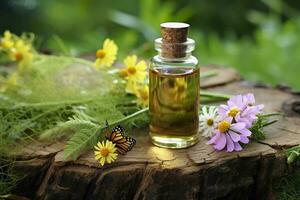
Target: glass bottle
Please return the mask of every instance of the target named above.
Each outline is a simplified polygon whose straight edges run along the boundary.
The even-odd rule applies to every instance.
[[[200,77],[199,73],[198,60],[191,54],[195,46],[195,41],[187,37],[189,25],[184,23],[170,22],[161,24],[161,28],[162,38],[155,39],[155,48],[159,53],[151,59],[151,63],[149,73],[150,84],[149,88],[150,96],[149,104],[150,120],[150,136],[153,143],[158,146],[169,148],[184,148],[193,145],[198,141],[199,135],[198,131],[199,121],[198,109],[199,105],[199,101]]]

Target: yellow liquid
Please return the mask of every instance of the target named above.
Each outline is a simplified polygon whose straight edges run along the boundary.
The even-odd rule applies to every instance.
[[[198,114],[199,98],[199,69],[187,68],[172,68],[150,69],[150,103],[149,107],[150,111],[150,136],[154,144],[158,146],[170,148],[184,148],[195,144],[198,140],[199,135],[198,134],[199,118]]]

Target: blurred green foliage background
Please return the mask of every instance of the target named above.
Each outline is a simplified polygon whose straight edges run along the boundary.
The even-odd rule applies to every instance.
[[[147,59],[154,55],[153,39],[159,37],[159,23],[167,21],[183,21],[191,24],[190,37],[196,40],[197,46],[195,54],[199,59],[201,64],[214,64],[233,67],[238,69],[246,79],[257,82],[261,82],[274,85],[281,84],[290,86],[295,90],[300,90],[300,81],[298,77],[300,72],[300,2],[291,0],[233,0],[229,1],[213,0],[129,0],[125,1],[93,0],[78,0],[74,1],[64,0],[1,0],[0,5],[0,31],[2,32],[7,29],[18,34],[22,32],[34,32],[37,36],[37,47],[40,51],[66,55],[73,55],[77,56],[92,53],[101,46],[103,40],[107,37],[115,40],[120,49],[119,60],[132,52]]]

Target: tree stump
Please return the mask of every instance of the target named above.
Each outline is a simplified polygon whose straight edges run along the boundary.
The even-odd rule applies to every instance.
[[[289,168],[282,150],[300,144],[300,109],[296,105],[300,105],[300,95],[284,90],[252,85],[242,80],[234,70],[214,67],[202,67],[202,71],[214,69],[219,72],[217,76],[201,80],[201,87],[210,91],[231,94],[238,94],[251,92],[255,94],[257,102],[265,104],[265,112],[282,112],[286,115],[277,123],[267,128],[267,138],[261,142],[251,142],[243,151],[231,153],[214,151],[212,146],[206,144],[207,140],[202,138],[200,142],[191,148],[175,150],[160,148],[151,144],[148,135],[148,130],[137,130],[133,133],[128,133],[135,137],[137,141],[135,148],[125,156],[120,156],[116,162],[102,167],[94,159],[93,150],[87,152],[75,161],[64,161],[62,157],[64,145],[64,141],[57,141],[50,144],[26,144],[21,154],[15,156],[14,170],[25,173],[25,178],[20,182],[13,194],[31,199],[57,200],[62,199],[110,199],[114,200],[121,199],[212,199],[272,199],[272,184],[273,180],[287,173]]]

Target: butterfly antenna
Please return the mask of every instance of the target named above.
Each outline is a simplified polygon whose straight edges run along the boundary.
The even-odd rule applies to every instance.
[[[106,121],[106,128],[110,127],[109,126],[109,124],[107,120]]]

